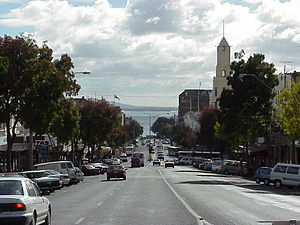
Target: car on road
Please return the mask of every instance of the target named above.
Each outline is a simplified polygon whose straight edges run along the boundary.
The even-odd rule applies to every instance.
[[[120,164],[121,162],[121,160],[117,158],[111,158],[112,162],[112,164]]]
[[[2,177],[0,180],[0,224],[11,225],[33,225],[37,224],[50,225],[51,223],[51,205],[48,199],[41,194],[39,189],[36,184],[27,178],[21,177]]]
[[[71,183],[77,182],[76,181],[75,172],[75,168],[72,162],[70,161],[55,161],[51,162],[35,164],[34,167],[35,170],[55,170],[62,174],[68,174],[71,181]]]
[[[157,165],[160,166],[161,165],[161,161],[159,160],[153,160],[153,166]]]
[[[188,165],[192,164],[192,157],[183,157],[178,161],[180,161],[180,165]]]
[[[113,160],[109,159],[105,159],[104,158],[103,163],[107,165],[112,165],[113,164]]]
[[[77,183],[84,180],[84,174],[80,168],[76,167],[75,166],[75,171],[76,179]]]
[[[126,180],[126,170],[123,165],[113,165],[109,166],[109,167],[107,171],[107,178],[108,182],[111,178],[124,178],[122,179]]]
[[[45,171],[41,170],[37,170],[33,171],[28,171],[18,173],[25,177],[28,178],[37,184],[41,191],[48,191],[53,192],[57,189],[60,189],[62,186],[62,181],[58,178],[53,177],[49,177],[47,173]]]
[[[137,167],[141,167],[141,160],[138,158],[131,158],[131,167],[133,168]]]
[[[81,169],[85,176],[89,176],[98,175],[100,174],[100,169],[95,167],[91,164],[86,164],[87,165],[83,165],[81,168]]]
[[[93,166],[99,169],[101,174],[105,174],[108,168],[108,166],[103,163],[93,163],[90,165],[94,165]]]
[[[164,160],[164,155],[163,154],[159,154],[157,157],[158,160]]]
[[[69,174],[62,174],[54,170],[44,170],[44,172],[48,174],[48,178],[49,177],[59,178],[61,180],[62,184],[62,186],[69,186],[71,183],[70,179],[68,175]]]
[[[169,167],[173,167],[173,169],[175,165],[174,161],[169,159],[170,160],[166,160],[165,163],[165,168]]]
[[[255,178],[256,183],[259,184],[262,182],[266,185],[268,185],[270,182],[270,173],[272,169],[271,167],[261,167],[257,169],[255,175],[254,180]]]
[[[213,160],[212,162],[212,166],[211,171],[216,173],[220,173],[221,172],[222,160]]]
[[[123,162],[128,162],[127,155],[128,154],[124,153],[120,155],[120,160]]]
[[[297,164],[277,163],[274,168],[270,171],[270,182],[273,183],[276,188],[281,188],[281,186],[298,187],[300,187],[300,165],[298,164]]]
[[[132,154],[132,158],[139,158],[140,159],[141,167],[144,167],[144,153],[140,152],[137,152]]]

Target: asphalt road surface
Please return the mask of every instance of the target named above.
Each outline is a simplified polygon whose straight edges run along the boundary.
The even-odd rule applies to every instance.
[[[80,184],[71,186],[55,192],[48,197],[52,204],[52,225],[179,225],[193,225],[204,224],[227,225],[249,225],[257,224],[268,225],[275,221],[285,221],[293,218],[300,221],[300,191],[295,189],[287,189],[277,190],[271,186],[258,185],[251,181],[235,176],[226,176],[198,170],[190,167],[177,166],[173,169],[155,166],[147,162],[144,168],[127,168],[127,180],[117,179],[106,181],[106,175],[88,177]]]

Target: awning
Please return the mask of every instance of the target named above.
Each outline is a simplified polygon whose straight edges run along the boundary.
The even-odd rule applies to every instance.
[[[249,150],[249,153],[259,152],[262,151],[267,150],[267,147],[265,146],[257,146],[253,147],[249,147],[248,152]]]

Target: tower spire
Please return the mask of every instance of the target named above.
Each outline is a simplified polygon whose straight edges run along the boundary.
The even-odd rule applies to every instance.
[[[225,37],[225,33],[224,22],[224,18],[223,20],[223,37]]]

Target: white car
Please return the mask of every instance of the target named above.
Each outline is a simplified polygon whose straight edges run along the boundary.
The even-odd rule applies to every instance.
[[[28,178],[10,177],[5,178],[0,178],[0,224],[11,225],[19,224],[26,225],[35,225],[39,224],[46,225],[51,225],[51,207],[50,203],[48,199],[42,196],[37,185]]]

